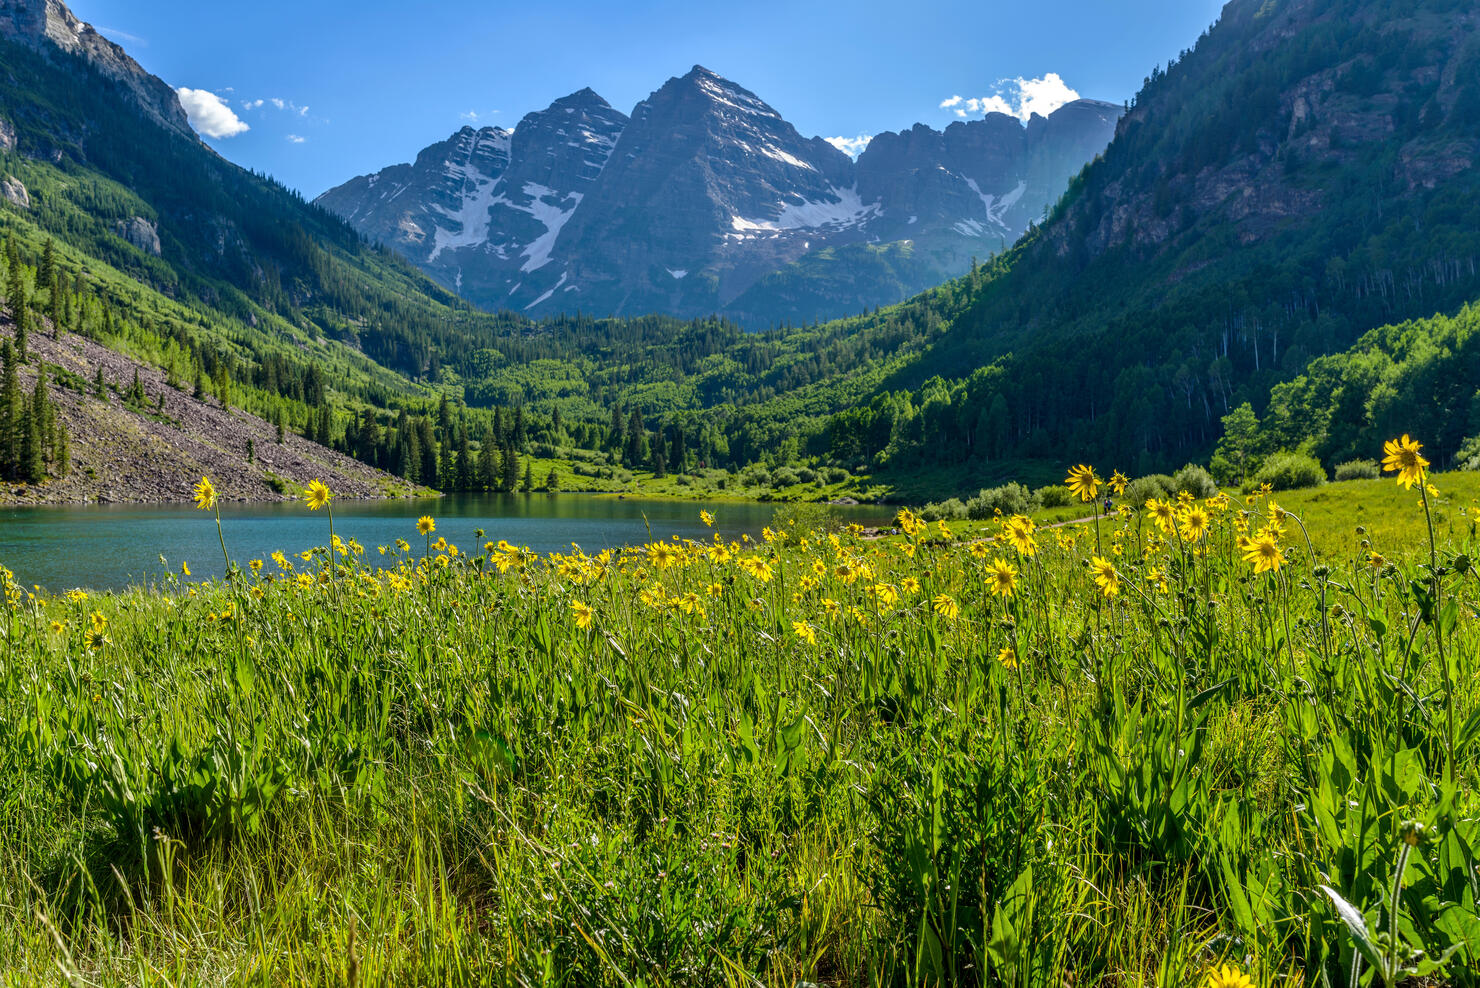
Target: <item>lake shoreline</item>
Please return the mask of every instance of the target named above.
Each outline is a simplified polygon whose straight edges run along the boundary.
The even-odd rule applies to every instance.
[[[30,497],[25,495],[46,485],[26,485],[4,484],[5,489],[0,491],[0,508],[111,506],[169,506],[194,504],[194,498],[188,495],[177,497],[140,497],[99,495]],[[430,489],[416,491],[408,489],[404,492],[380,494],[335,494],[334,501],[355,502],[403,501],[442,498],[444,493]],[[303,500],[298,494],[285,494],[263,497],[217,496],[220,503],[244,506],[280,504]],[[23,487],[24,491],[16,491],[15,487]]]
[[[220,541],[238,567],[280,552],[289,558],[327,546],[331,524],[327,511],[311,511],[303,501],[282,500],[273,502],[221,501],[219,534],[213,512],[198,511],[194,502],[25,505],[0,508],[0,561],[23,586],[40,585],[54,592],[80,586],[94,591],[149,584],[169,574],[200,580],[218,578],[227,571]],[[442,539],[468,553],[503,540],[541,554],[568,553],[576,546],[589,553],[675,538],[710,542],[717,534],[728,540],[759,536],[788,506],[753,502],[687,502],[671,499],[540,494],[451,494],[433,499],[338,499],[333,500],[333,534],[362,551],[368,564],[377,566],[402,542],[425,553],[427,542]],[[888,521],[889,510],[868,506],[826,509],[835,522],[876,526]],[[433,518],[436,531],[429,540],[417,528],[422,516]]]
[[[815,500],[750,497],[739,495],[719,497],[697,493],[692,496],[682,496],[664,491],[600,490],[578,489],[574,490],[543,490],[506,492],[514,495],[541,496],[575,496],[617,500],[627,499],[695,503],[835,506],[839,507],[884,506],[891,504],[889,500],[850,498]],[[178,497],[88,495],[72,496],[70,492],[58,492],[61,496],[44,493],[39,496],[29,496],[34,492],[43,492],[57,482],[51,481],[38,485],[0,483],[0,508],[23,507],[113,505],[167,506],[193,503],[193,497],[187,492]],[[443,498],[449,495],[436,489],[408,487],[383,494],[345,494],[335,491],[334,501],[351,502],[400,501]],[[255,505],[281,504],[301,500],[301,496],[293,492],[263,497],[217,495],[222,504]]]

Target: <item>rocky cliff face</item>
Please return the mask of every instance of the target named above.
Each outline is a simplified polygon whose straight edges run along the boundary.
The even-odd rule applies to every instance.
[[[1023,125],[1006,114],[949,126],[943,134],[924,126],[877,136],[857,162],[819,138],[805,138],[755,94],[698,66],[681,78],[671,79],[625,117],[587,89],[526,117],[514,131],[466,129],[421,153],[415,162],[354,179],[318,198],[368,236],[390,245],[475,303],[538,315],[577,310],[600,314],[725,312],[752,325],[839,315],[890,302],[966,270],[971,260],[1005,248],[1060,195],[1070,178],[1110,140],[1120,108],[1084,99]],[[887,254],[837,251],[866,245],[901,247]],[[908,257],[907,271],[878,258]]]
[[[1375,179],[1384,185],[1382,197],[1394,202],[1438,188],[1468,172],[1480,158],[1474,123],[1480,119],[1480,7],[1424,0],[1392,5],[1345,0],[1288,0],[1277,5],[1251,0],[1228,2],[1218,28],[1223,36],[1240,38],[1238,46],[1217,46],[1153,80],[1143,100],[1120,121],[1117,143],[1125,152],[1089,177],[1090,192],[1048,236],[1060,257],[1083,251],[1094,257],[1123,246],[1148,254],[1171,246],[1199,223],[1227,223],[1241,246],[1259,244],[1300,224],[1320,224],[1323,212],[1345,206],[1341,190]],[[1127,168],[1123,163],[1132,156],[1151,162],[1151,167]],[[1188,95],[1219,93],[1211,108]],[[1302,58],[1290,54],[1297,44],[1306,48]]]
[[[90,25],[80,21],[60,0],[0,0],[0,38],[22,44],[44,54],[53,46],[65,52],[83,57],[97,72],[128,89],[136,106],[152,120],[185,137],[196,139],[187,117],[173,90],[161,80],[149,74],[119,46],[103,37]]]

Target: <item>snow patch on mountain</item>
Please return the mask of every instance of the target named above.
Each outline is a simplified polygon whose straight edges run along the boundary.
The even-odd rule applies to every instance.
[[[525,311],[536,307],[551,298],[555,293],[566,281],[568,277],[568,273],[563,273],[555,285],[530,303],[524,307]]]
[[[699,88],[715,102],[747,114],[781,120],[780,114],[755,97],[725,85],[713,76],[699,75],[698,82]]]
[[[527,207],[518,207],[529,213],[546,227],[546,232],[527,245],[523,253],[527,260],[521,267],[522,272],[532,272],[549,263],[555,243],[563,226],[567,223],[584,196],[581,192],[570,192],[563,195],[536,183],[526,183],[522,192],[533,199]],[[569,208],[561,208],[560,204],[570,202]]]
[[[770,220],[753,220],[736,215],[731,218],[731,228],[736,232],[726,235],[739,239],[747,239],[762,233],[806,229],[826,228],[840,230],[856,227],[882,211],[879,202],[863,203],[856,186],[840,189],[834,186],[829,191],[835,200],[804,200],[799,203],[781,202],[779,216]]]
[[[767,156],[797,168],[813,171],[817,171],[814,166],[772,145],[767,144],[762,146],[761,152]]]
[[[482,174],[471,166],[460,166],[449,163],[449,174],[461,173],[464,193],[459,209],[451,210],[439,205],[433,207],[445,217],[457,224],[456,229],[445,228],[440,225],[435,227],[434,246],[427,261],[434,261],[445,250],[453,250],[480,245],[487,240],[490,224],[490,211],[498,198],[499,180]]]
[[[1011,232],[1004,218],[1006,213],[1023,195],[1027,186],[1025,181],[1019,180],[1015,188],[999,198],[993,194],[982,192],[977,182],[971,178],[966,178],[965,183],[970,189],[983,203],[988,221],[1003,230]],[[954,228],[966,235],[979,236],[980,232],[968,235],[960,223],[956,223]]]

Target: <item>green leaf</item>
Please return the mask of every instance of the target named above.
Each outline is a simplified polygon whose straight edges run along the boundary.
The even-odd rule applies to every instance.
[[[1339,916],[1348,928],[1353,938],[1354,946],[1367,962],[1375,968],[1382,968],[1382,959],[1362,912],[1329,886],[1322,885],[1318,886],[1332,901]]]
[[[1024,933],[1032,930],[1032,907],[1033,869],[1029,865],[1014,881],[1004,896],[994,904],[991,938],[987,946],[987,953],[994,966],[1001,968],[1019,964],[1022,959],[1024,944]]]
[[[1460,612],[1459,601],[1451,600],[1441,608],[1439,624],[1442,634],[1446,637],[1452,636],[1458,623]]]
[[[1220,692],[1235,681],[1237,677],[1231,677],[1215,685],[1197,693],[1188,701],[1187,710],[1191,712],[1215,697]]]

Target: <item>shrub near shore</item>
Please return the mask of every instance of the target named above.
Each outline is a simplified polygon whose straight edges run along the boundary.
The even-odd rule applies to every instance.
[[[1480,964],[1477,761],[1473,538],[1385,545],[1316,560],[1302,522],[1264,493],[1153,499],[1139,525],[1124,511],[1050,531],[1010,514],[979,539],[901,511],[899,539],[867,541],[857,532],[766,531],[758,541],[661,542],[618,552],[538,555],[489,538],[464,551],[426,518],[397,545],[369,549],[334,538],[302,554],[247,561],[225,581],[100,596],[31,597],[10,582],[0,695],[0,962],[8,983],[192,983],[207,980],[336,983],[886,983],[1262,985],[1370,973],[1387,986],[1417,976],[1460,986]],[[1404,436],[1387,451],[1417,517],[1428,519],[1434,496],[1418,444]],[[1080,465],[1065,483],[1087,505],[1124,482]],[[333,511],[328,489],[314,487],[311,506]],[[214,489],[203,479],[196,502],[214,510]]]

